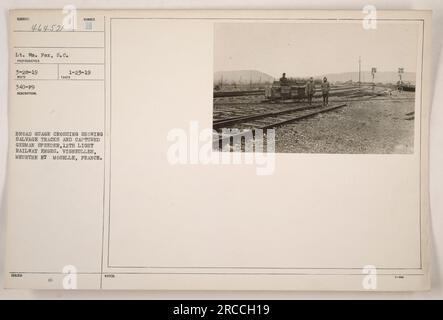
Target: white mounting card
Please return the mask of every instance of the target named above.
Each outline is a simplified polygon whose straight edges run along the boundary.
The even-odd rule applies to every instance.
[[[431,11],[307,11],[89,10],[68,7],[63,10],[10,10],[9,39],[9,155],[7,189],[7,249],[5,283],[9,288],[70,289],[233,290],[365,290],[396,291],[429,289],[428,127],[430,104]]]

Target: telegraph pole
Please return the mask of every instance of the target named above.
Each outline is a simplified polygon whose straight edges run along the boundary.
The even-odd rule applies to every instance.
[[[359,56],[359,70],[358,68],[359,72],[359,78],[358,83],[359,81],[359,87],[361,84],[361,56]]]

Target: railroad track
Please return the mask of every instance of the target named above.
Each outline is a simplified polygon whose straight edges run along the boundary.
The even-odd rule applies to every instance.
[[[213,95],[214,98],[223,97],[229,97],[244,96],[257,95],[261,95],[265,93],[265,90],[263,89],[259,89],[257,90],[236,91],[228,91],[222,92],[224,91],[218,92],[214,92]]]
[[[213,139],[213,147],[219,149],[228,144],[233,144],[235,138],[250,137],[254,137],[257,129],[263,130],[275,128],[287,124],[311,117],[321,113],[328,112],[346,106],[346,103],[338,104],[337,105],[324,107],[320,105],[312,106],[305,106],[278,111],[253,115],[236,117],[214,121],[213,128],[220,134]]]
[[[252,90],[232,91],[214,91],[213,93],[213,97],[216,98],[229,97],[246,96],[257,95],[261,95],[265,94],[265,89],[250,89]],[[331,89],[331,93],[336,93],[340,94],[353,91],[358,91],[362,89],[362,87],[350,86],[332,86]],[[316,91],[317,93],[321,93],[321,89],[317,88]],[[292,88],[300,87],[300,85],[293,85]]]
[[[288,108],[283,110],[264,113],[259,113],[252,115],[237,116],[225,119],[215,120],[213,122],[213,128],[215,129],[228,128],[235,124],[238,124],[246,121],[257,120],[277,116],[282,116],[286,114],[290,114],[296,112],[311,109],[320,108],[320,104],[315,106],[304,106],[292,108]]]
[[[260,103],[263,104],[291,104],[305,102],[307,97],[302,98],[296,98],[285,100],[272,100],[266,99],[259,101],[218,101],[214,100],[214,106],[236,106],[256,104]],[[386,96],[382,93],[372,92],[369,90],[362,91],[360,88],[355,88],[351,90],[331,90],[329,97],[332,98],[347,98],[349,99],[367,97],[365,96],[374,97],[381,97]],[[313,98],[317,98],[321,99],[321,93],[316,93]]]

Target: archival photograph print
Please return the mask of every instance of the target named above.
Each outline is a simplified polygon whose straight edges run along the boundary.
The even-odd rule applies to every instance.
[[[369,27],[358,21],[261,22],[215,23],[214,30],[213,126],[214,131],[213,150],[224,151],[296,153],[383,154],[409,154],[414,152],[414,136],[416,79],[421,69],[420,54],[422,48],[420,38],[420,21],[377,21],[375,25]]]

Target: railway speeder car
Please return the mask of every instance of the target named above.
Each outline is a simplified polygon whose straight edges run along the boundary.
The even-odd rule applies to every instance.
[[[265,88],[265,98],[268,100],[285,100],[292,99],[296,100],[305,98],[305,86],[303,85],[287,84],[289,85],[281,85],[280,81],[274,81],[271,86]]]

